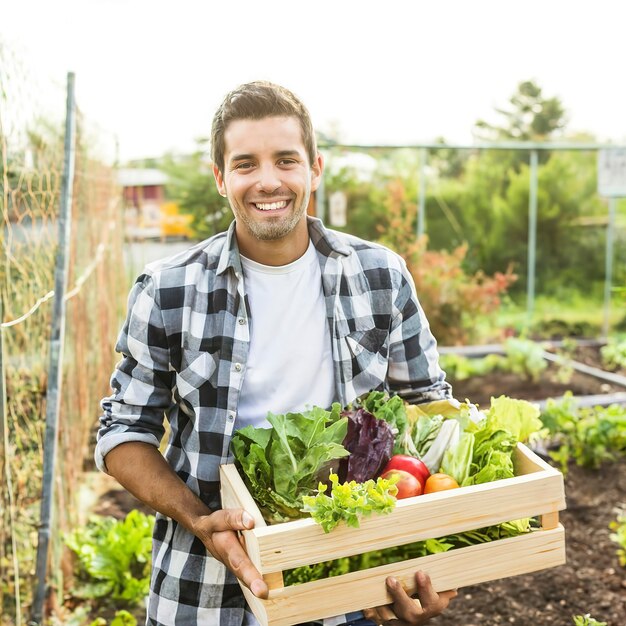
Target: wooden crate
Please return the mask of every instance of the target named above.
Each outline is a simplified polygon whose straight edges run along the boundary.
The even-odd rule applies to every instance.
[[[225,508],[244,508],[255,518],[256,528],[243,532],[247,553],[269,585],[269,599],[259,600],[242,584],[243,593],[262,626],[284,626],[390,603],[384,580],[389,575],[396,577],[410,593],[415,593],[414,572],[421,569],[429,574],[436,590],[441,591],[557,566],[565,562],[564,530],[558,519],[558,511],[565,509],[563,476],[522,444],[518,444],[514,457],[516,477],[509,479],[399,500],[394,511],[388,515],[375,515],[361,520],[360,528],[351,528],[342,524],[327,534],[311,518],[271,525],[267,525],[234,465],[220,466],[222,503]],[[466,531],[517,519],[540,516],[541,528],[531,533],[320,580],[287,587],[283,586],[282,571],[300,566]]]

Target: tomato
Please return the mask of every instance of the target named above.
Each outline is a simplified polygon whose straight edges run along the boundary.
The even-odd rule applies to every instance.
[[[424,489],[424,493],[431,493],[460,487],[454,478],[444,473],[434,473],[427,480]]]
[[[409,455],[397,454],[392,457],[384,468],[382,473],[392,470],[401,470],[410,473],[418,479],[423,489],[427,479],[430,475],[428,468],[421,460]]]
[[[418,479],[410,473],[399,469],[392,469],[380,475],[382,478],[389,479],[394,477],[398,477],[398,482],[396,482],[396,487],[398,488],[397,499],[401,499],[420,495],[422,492],[422,485]]]

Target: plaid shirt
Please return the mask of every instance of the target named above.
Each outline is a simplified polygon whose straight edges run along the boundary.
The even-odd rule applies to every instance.
[[[115,347],[123,356],[112,377],[113,395],[104,399],[96,453],[96,464],[105,472],[104,457],[114,446],[127,441],[142,441],[158,446],[163,436],[165,414],[171,426],[165,456],[176,473],[212,510],[219,507],[218,466],[234,461],[229,449],[248,352],[251,321],[233,223],[229,230],[169,258],[148,265],[130,293],[127,319]],[[403,259],[384,247],[326,229],[318,219],[309,218],[309,234],[316,249],[320,265],[334,364],[336,400],[345,405],[371,389],[389,389],[412,403],[450,397],[450,387],[439,367],[436,346]],[[203,543],[174,521],[157,513],[153,545],[153,568],[147,624],[163,626],[206,625],[235,626],[253,622],[234,576],[207,553]]]

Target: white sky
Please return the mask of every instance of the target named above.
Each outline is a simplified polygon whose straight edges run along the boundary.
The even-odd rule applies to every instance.
[[[67,71],[75,71],[78,104],[87,116],[118,136],[121,160],[162,154],[166,150],[189,150],[196,136],[208,136],[213,112],[226,92],[242,82],[261,78],[284,84],[303,99],[320,131],[339,127],[341,140],[357,143],[411,143],[445,137],[448,142],[472,142],[472,126],[479,117],[494,121],[493,106],[504,106],[521,80],[536,79],[547,97],[560,96],[569,114],[569,130],[588,130],[600,140],[626,143],[626,75],[624,46],[626,3],[619,0],[430,0],[318,0],[312,3],[295,0],[221,0],[0,0],[0,39],[11,46],[36,75],[63,87]],[[64,97],[61,89],[52,89],[56,96]]]

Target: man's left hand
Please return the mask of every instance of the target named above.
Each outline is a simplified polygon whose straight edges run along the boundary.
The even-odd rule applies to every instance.
[[[440,615],[447,607],[449,603],[457,594],[456,590],[445,591],[438,593],[434,590],[429,576],[423,572],[417,572],[415,576],[418,601],[411,598],[402,587],[399,581],[391,577],[386,580],[387,588],[393,600],[393,604],[365,610],[365,616],[380,625],[389,626],[419,626],[425,623],[433,617]]]

